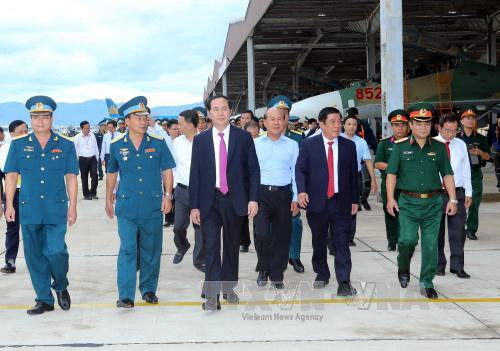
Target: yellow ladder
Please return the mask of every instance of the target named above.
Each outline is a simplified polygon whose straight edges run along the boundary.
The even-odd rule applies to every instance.
[[[439,104],[438,104],[437,108],[440,112],[441,115],[452,112],[453,105],[451,83],[451,73],[449,69],[449,64],[447,63],[445,71],[440,72],[439,69],[436,72],[437,95]]]

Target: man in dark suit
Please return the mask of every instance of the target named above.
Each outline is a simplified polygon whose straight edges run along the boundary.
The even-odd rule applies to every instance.
[[[296,166],[296,179],[299,205],[307,210],[307,219],[312,232],[313,255],[312,260],[313,268],[317,275],[313,287],[317,289],[323,288],[329,283],[330,273],[327,261],[327,238],[329,226],[333,227],[333,239],[336,247],[335,264],[335,272],[339,286],[337,292],[338,296],[351,296],[356,294],[356,290],[350,285],[351,258],[348,242],[351,225],[351,216],[357,212],[358,208],[359,193],[357,175],[358,170],[355,143],[340,136],[342,115],[335,107],[325,107],[320,112],[318,118],[322,134],[303,140]]]
[[[191,217],[193,223],[202,225],[206,258],[206,269],[202,297],[207,299],[202,306],[204,310],[220,310],[219,294],[222,289],[223,297],[228,303],[239,304],[239,297],[233,290],[238,280],[239,246],[243,220],[246,215],[251,220],[257,213],[260,176],[260,171],[253,140],[248,132],[230,125],[229,121],[231,110],[230,102],[224,95],[211,96],[206,103],[208,112],[214,127],[197,135],[193,141],[190,175],[190,195]],[[221,263],[220,251],[221,247],[220,238],[221,228],[223,239],[223,255]]]

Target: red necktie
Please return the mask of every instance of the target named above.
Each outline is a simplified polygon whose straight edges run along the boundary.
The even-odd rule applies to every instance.
[[[334,184],[334,158],[333,149],[332,147],[333,141],[329,142],[328,143],[329,146],[328,151],[328,160],[327,160],[329,176],[328,183],[327,197],[329,198],[333,196],[334,196],[335,191]]]
[[[449,146],[450,142],[446,142],[445,145],[446,145],[446,149],[449,160],[450,158],[450,150]]]
[[[226,146],[223,136],[224,138],[224,133],[218,133],[221,139],[220,138],[219,151],[219,163],[220,185],[220,190],[224,195],[228,193],[229,189],[228,190],[227,175],[227,155]]]

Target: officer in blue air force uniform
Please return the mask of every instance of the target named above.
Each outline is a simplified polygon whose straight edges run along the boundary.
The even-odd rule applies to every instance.
[[[149,113],[146,108],[147,98],[139,96],[123,104],[119,109],[119,113],[123,116],[128,128],[126,133],[114,139],[110,147],[110,157],[106,181],[106,211],[109,217],[113,218],[115,210],[118,222],[118,232],[120,239],[120,248],[117,267],[118,272],[117,277],[119,296],[116,307],[129,308],[134,307],[136,286],[137,250],[140,250],[140,265],[139,288],[143,300],[152,304],[159,303],[156,294],[159,275],[163,236],[163,213],[168,213],[171,209],[173,179],[172,170],[176,164],[162,136],[147,133]],[[114,198],[113,191],[117,181],[118,171],[121,175],[116,198],[116,207],[114,208]],[[137,239],[140,235],[139,248]]]
[[[33,132],[17,138],[12,141],[4,170],[7,175],[6,182],[6,221],[12,221],[16,218],[13,202],[18,177],[21,176],[23,185],[19,195],[19,212],[22,231],[25,259],[36,295],[36,305],[26,312],[31,316],[54,310],[54,298],[51,291],[51,287],[55,290],[60,307],[65,310],[70,309],[71,301],[67,288],[69,284],[67,277],[68,267],[68,255],[65,239],[67,224],[71,226],[76,221],[77,177],[79,169],[74,143],[70,139],[52,131],[53,112],[57,106],[51,98],[44,96],[34,96],[25,103],[30,113]]]

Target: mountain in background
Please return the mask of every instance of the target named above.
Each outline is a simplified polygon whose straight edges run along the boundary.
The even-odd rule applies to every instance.
[[[87,120],[93,125],[97,124],[102,119],[108,117],[108,111],[104,99],[100,100],[91,100],[80,103],[59,103],[54,116],[54,125],[70,125],[77,126],[82,120]],[[15,119],[20,119],[28,122],[28,113],[23,103],[13,102],[8,102],[4,103],[0,103],[0,125],[5,126]],[[197,106],[202,106],[201,102],[197,103],[175,106],[160,106],[152,108],[152,115],[175,116],[180,112],[187,109],[191,109]],[[122,104],[120,102],[118,106]]]

